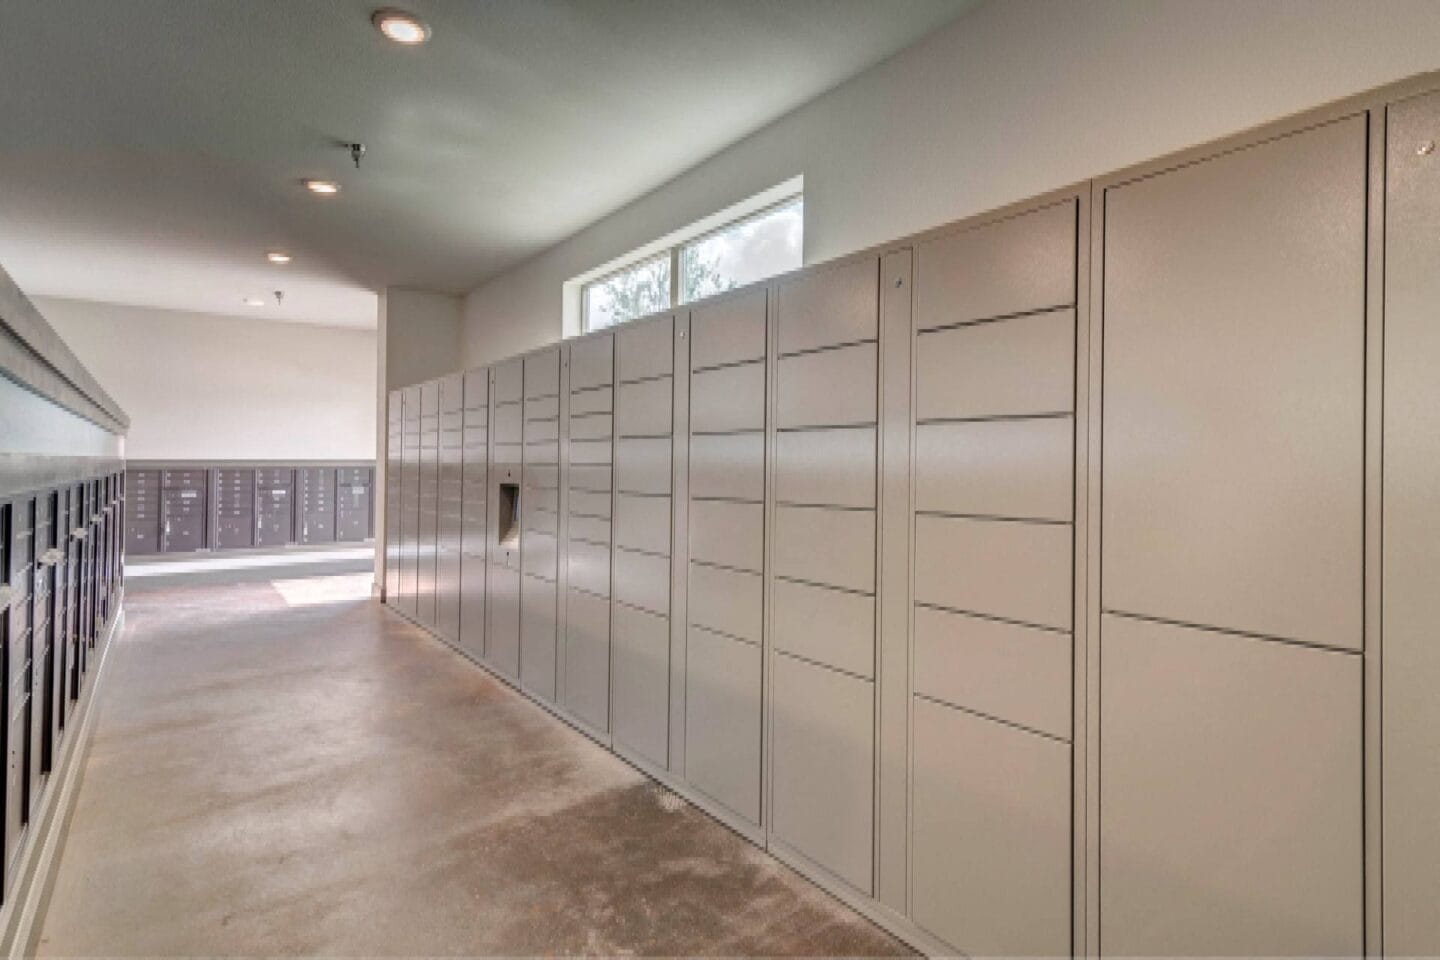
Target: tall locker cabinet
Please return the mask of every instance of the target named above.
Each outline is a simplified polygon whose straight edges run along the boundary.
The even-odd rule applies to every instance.
[[[296,478],[298,490],[297,505],[298,542],[304,544],[331,543],[335,541],[336,493],[336,469],[332,467],[303,467],[296,470]]]
[[[575,340],[570,347],[568,397],[568,470],[565,477],[567,535],[564,554],[566,567],[565,667],[560,698],[563,708],[593,731],[603,733],[609,730],[611,584],[610,565],[612,500],[614,336],[607,334]]]
[[[616,360],[612,586],[613,605],[611,719],[616,747],[660,769],[669,763],[671,549],[674,316],[627,324],[616,333]]]
[[[482,369],[465,372],[462,387],[463,398],[461,466],[460,595],[460,646],[474,658],[483,659],[485,652],[487,557],[486,551],[488,486],[488,422],[489,370]]]
[[[437,568],[439,451],[440,393],[438,380],[420,384],[419,456],[418,473],[418,524],[416,596],[417,617],[421,623],[433,629],[437,626]]]
[[[689,554],[685,676],[685,779],[703,794],[755,828],[761,824],[764,579],[764,522],[766,479],[767,295],[762,287],[692,310],[689,382],[689,472],[688,495]]]
[[[402,403],[400,390],[392,390],[389,394],[387,408],[387,445],[385,471],[385,598],[388,604],[397,608],[400,604],[401,563],[402,469]]]
[[[461,633],[461,549],[463,511],[462,496],[463,400],[464,378],[460,373],[439,380],[438,384],[439,402],[437,489],[436,586],[437,628],[441,636],[452,644],[459,644]]]
[[[862,258],[816,270],[777,285],[777,351],[773,485],[774,513],[771,556],[772,706],[771,747],[772,839],[867,895],[873,893],[875,757],[875,665],[878,313],[878,259]],[[717,510],[708,525],[694,517],[696,546],[712,536],[722,551],[710,554],[739,569],[753,569],[762,540],[763,514],[735,507]]]
[[[417,385],[405,388],[402,393],[402,444],[400,521],[401,549],[400,608],[412,617],[418,617],[417,591],[419,570],[420,490],[421,481],[420,458],[421,388]]]
[[[493,415],[491,421],[492,454],[489,490],[489,562],[488,623],[486,641],[486,660],[498,673],[515,680],[519,680],[520,656],[521,536],[524,372],[522,359],[516,358],[497,365],[493,371]]]
[[[524,384],[523,419],[523,483],[521,499],[521,643],[520,676],[523,688],[545,701],[556,701],[559,503],[559,399],[560,377],[559,349],[550,348],[525,357],[523,366]]]
[[[1103,193],[1103,400],[1100,759],[1100,950],[1107,955],[1360,955],[1363,945],[1362,695],[1366,279],[1367,121],[1360,114],[1110,186]]]
[[[1040,210],[931,239],[915,251],[913,508],[914,512],[912,911],[916,923],[968,955],[1063,956],[1071,951],[1071,867],[1072,613],[1074,488],[1077,202],[1071,199]]]
[[[1385,244],[1383,614],[1383,839],[1384,950],[1392,956],[1440,955],[1440,813],[1440,640],[1435,629],[1440,620],[1440,482],[1440,327],[1436,318],[1440,297],[1440,235],[1440,159],[1434,146],[1440,138],[1440,92],[1394,104],[1388,109]]]

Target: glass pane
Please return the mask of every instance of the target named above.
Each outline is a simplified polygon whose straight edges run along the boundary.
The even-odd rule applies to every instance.
[[[670,306],[670,256],[666,253],[584,287],[583,301],[584,331],[590,332],[658,311]]]
[[[680,258],[680,300],[687,303],[800,267],[802,262],[804,196],[799,196],[748,219],[741,221],[683,247]]]

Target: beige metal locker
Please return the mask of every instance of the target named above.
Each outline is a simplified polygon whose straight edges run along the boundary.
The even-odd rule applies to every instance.
[[[775,437],[775,496],[778,503],[872,509],[876,506],[876,431],[874,427],[781,431]]]
[[[733,366],[694,372],[691,377],[690,426],[693,433],[727,432],[764,429],[766,392],[765,385],[766,364],[762,360]]]
[[[618,546],[663,556],[669,556],[671,543],[671,498],[667,496],[637,496],[619,493],[614,500],[614,542]]]
[[[1100,865],[1100,945],[1105,955],[1359,956],[1363,950],[1361,662],[1354,654],[1106,615],[1102,622]]]
[[[759,645],[763,634],[763,579],[760,573],[726,568],[692,560],[688,588],[688,611],[691,624]]]
[[[1361,646],[1367,137],[1365,117],[1356,116],[1269,141],[1105,191],[1103,605],[1107,609],[1354,650]]]
[[[491,563],[488,567],[490,582],[488,601],[490,617],[486,640],[486,660],[493,669],[507,677],[518,680],[520,662],[521,576],[518,570],[498,563]]]
[[[556,696],[557,638],[556,612],[558,599],[556,581],[525,575],[521,582],[521,632],[520,675],[522,686],[531,693],[545,700],[554,701]]]
[[[1394,955],[1440,955],[1440,732],[1440,588],[1440,356],[1440,269],[1440,160],[1433,145],[1440,139],[1440,94],[1431,93],[1388,108],[1385,244],[1383,614],[1383,840],[1384,948]]]
[[[759,503],[712,500],[697,500],[690,503],[690,554],[692,559],[737,569],[759,572],[763,569],[764,540],[764,506]]]
[[[765,471],[765,436],[762,431],[705,435],[692,435],[690,442],[690,494],[693,499],[730,499],[762,502],[764,497]]]
[[[917,337],[915,361],[916,417],[921,420],[976,418],[995,415],[1018,416],[1064,413],[1074,409],[1075,312],[1068,307],[1047,312],[924,332]]]
[[[777,580],[773,587],[772,626],[776,650],[872,680],[875,673],[875,597],[787,580]]]
[[[775,575],[781,577],[873,594],[875,581],[875,518],[873,512],[779,505],[774,512],[774,548],[772,560]]]
[[[1057,418],[980,420],[955,423],[928,423],[917,427],[914,456],[916,509],[974,516],[1070,521],[1073,516],[1074,483],[1073,456],[1075,432],[1071,416]]]
[[[1069,631],[1072,621],[1072,527],[1068,524],[921,515],[916,517],[914,594],[917,601],[956,610]]]
[[[761,758],[761,695],[762,651],[758,644],[729,637],[693,625],[689,628],[686,658],[686,779],[703,793],[753,824],[760,822]]]
[[[872,342],[793,356],[782,356],[778,362],[776,422],[780,429],[806,427],[864,425],[876,422],[877,398],[877,347]]]
[[[668,763],[668,743],[670,648],[668,618],[618,602],[613,605],[611,728],[617,745],[660,767]]]
[[[567,637],[564,706],[593,729],[604,731],[609,727],[610,615],[610,603],[607,598],[572,587],[568,592],[566,625]]]

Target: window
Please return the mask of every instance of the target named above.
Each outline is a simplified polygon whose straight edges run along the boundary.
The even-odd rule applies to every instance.
[[[626,257],[566,283],[565,327],[567,336],[599,330],[676,305],[702,299],[802,266],[804,213],[803,180],[798,177],[635,251]]]

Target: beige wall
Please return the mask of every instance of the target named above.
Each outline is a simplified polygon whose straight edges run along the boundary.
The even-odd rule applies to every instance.
[[[1432,0],[1091,0],[994,0],[903,52],[795,111],[548,251],[477,288],[464,299],[464,364],[481,365],[559,338],[563,281],[795,174],[806,176],[806,263],[816,262],[1036,194],[1439,66],[1440,16]]]
[[[369,459],[375,455],[375,333],[371,331],[193,313],[52,298],[35,298],[36,304],[54,328],[133,420],[124,446],[128,459]]]

